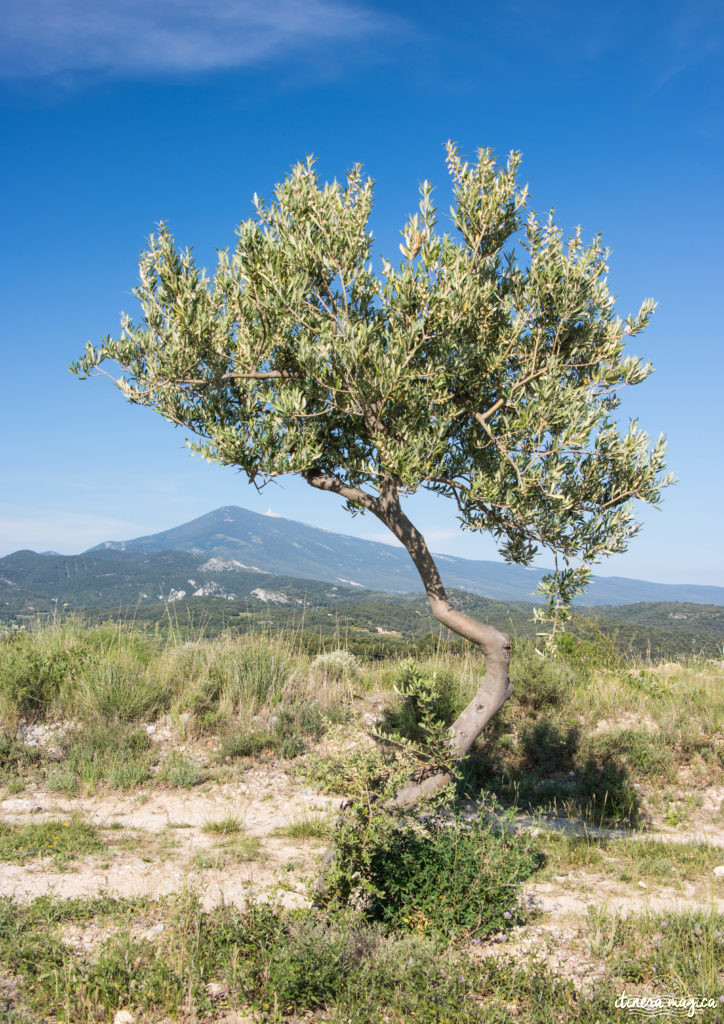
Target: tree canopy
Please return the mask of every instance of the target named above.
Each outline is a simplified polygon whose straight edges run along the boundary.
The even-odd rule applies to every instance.
[[[642,382],[653,368],[625,350],[625,340],[647,326],[655,303],[645,299],[638,313],[621,321],[606,280],[608,255],[599,236],[586,245],[579,230],[567,240],[551,214],[543,220],[528,210],[527,188],[518,185],[519,153],[500,166],[487,148],[469,162],[448,142],[447,161],[453,192],[449,229],[441,232],[431,184],[421,184],[418,210],[402,227],[401,260],[376,262],[370,222],[374,183],[355,165],[342,183],[320,184],[312,158],[295,166],[268,202],[254,195],[254,214],[238,226],[236,247],[222,250],[212,279],[187,250],[180,251],[163,223],[140,258],[140,321],[123,316],[121,335],[87,351],[71,369],[87,377],[109,359],[123,368],[115,383],[131,402],[151,407],[200,438],[191,446],[211,460],[242,469],[257,485],[282,474],[300,474],[313,486],[340,494],[354,510],[374,512],[407,547],[422,576],[436,616],[481,645],[491,661],[490,640],[454,615],[423,539],[401,511],[403,497],[424,487],[454,500],[463,527],[492,533],[504,558],[527,565],[541,548],[554,553],[559,570],[546,585],[555,598],[571,599],[600,557],[623,551],[638,529],[633,502],[658,503],[665,476],[663,437],[652,446],[635,421],[621,428],[615,420],[621,388]]]
[[[144,314],[139,324],[124,315],[121,336],[88,348],[74,370],[85,375],[109,358],[128,371],[116,383],[132,402],[148,406],[204,439],[194,446],[209,459],[240,468],[257,483],[287,473],[324,476],[376,496],[391,482],[402,495],[424,487],[455,499],[463,526],[492,532],[504,557],[527,564],[541,547],[587,563],[623,550],[638,528],[630,499],[657,502],[663,485],[664,438],[649,449],[647,436],[634,421],[622,432],[613,419],[622,386],[640,383],[653,368],[623,350],[625,338],[645,328],[655,304],[646,299],[637,315],[619,320],[606,281],[608,253],[598,237],[585,246],[579,230],[566,242],[551,215],[543,222],[527,210],[527,189],[517,186],[518,153],[502,169],[484,148],[470,164],[448,143],[447,161],[453,185],[452,232],[440,233],[430,183],[422,183],[419,210],[404,226],[399,265],[384,259],[375,273],[370,218],[374,183],[356,165],[343,182],[320,185],[311,159],[295,167],[268,203],[254,196],[255,215],[239,225],[235,250],[221,250],[213,281],[187,251],[179,251],[163,223],[141,258],[137,296]]]

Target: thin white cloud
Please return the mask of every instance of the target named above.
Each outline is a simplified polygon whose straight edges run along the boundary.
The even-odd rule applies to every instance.
[[[391,17],[344,0],[158,0],[114,0],[110,4],[89,0],[20,0],[5,7],[0,45],[0,77],[35,78],[71,72],[93,72],[116,76],[198,72],[244,66],[294,51],[306,50],[331,41],[350,42],[374,35],[390,26]]]
[[[150,532],[136,523],[112,517],[82,513],[55,512],[47,511],[41,514],[37,513],[20,518],[0,518],[0,557],[21,549],[40,551],[52,550],[62,553],[77,553],[107,540],[123,540]]]
[[[681,7],[666,34],[666,59],[648,93],[647,98],[659,92],[675,79],[688,73],[710,60],[715,61],[724,46],[724,12],[719,1],[711,2],[704,1],[698,4]]]

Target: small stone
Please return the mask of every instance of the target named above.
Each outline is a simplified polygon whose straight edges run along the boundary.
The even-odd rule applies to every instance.
[[[724,877],[724,864],[714,867],[714,875],[717,877]]]
[[[131,1012],[125,1009],[121,1009],[116,1012],[113,1020],[113,1024],[135,1024],[135,1017]]]
[[[566,877],[561,875],[555,875],[557,876],[553,876],[553,880],[559,883],[562,883],[566,881]]]
[[[645,882],[641,881],[639,881],[638,884],[639,887],[644,890],[648,888]]]
[[[157,726],[152,724],[150,724],[146,726],[146,733],[149,735],[153,735],[157,730]]]

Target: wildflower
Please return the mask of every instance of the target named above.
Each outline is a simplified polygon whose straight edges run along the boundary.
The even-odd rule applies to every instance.
[[[512,915],[509,911],[505,911],[503,915],[505,919],[511,919]]]

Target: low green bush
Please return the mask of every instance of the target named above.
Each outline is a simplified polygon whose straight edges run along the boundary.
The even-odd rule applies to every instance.
[[[277,745],[277,739],[266,731],[256,730],[257,731],[242,732],[238,733],[234,732],[229,733],[222,738],[218,756],[222,760],[232,760],[238,758],[253,757],[264,752],[276,749]]]
[[[132,664],[110,664],[96,667],[94,672],[86,672],[85,677],[74,688],[73,694],[69,696],[70,709],[85,720],[105,720],[111,722],[129,722],[154,719],[164,706],[165,695],[157,681],[143,667]]]
[[[619,630],[603,631],[597,621],[574,614],[568,629],[557,637],[556,644],[557,655],[577,669],[605,669],[615,671],[620,670],[624,660],[622,645],[618,635]]]
[[[184,756],[181,752],[173,750],[159,767],[158,774],[159,780],[177,788],[190,789],[204,781],[205,774],[196,761]]]
[[[334,856],[321,892],[316,897],[318,905],[337,908],[351,906],[361,910],[368,920],[381,922],[386,928],[414,930],[430,934],[483,936],[517,923],[521,916],[517,896],[520,885],[543,863],[534,837],[510,835],[494,816],[488,821],[481,813],[471,820],[434,815],[417,820],[358,803],[348,810],[333,833]]]
[[[0,729],[0,786],[23,785],[23,777],[27,770],[37,765],[41,758],[41,751],[36,747],[30,747],[18,741],[16,737]]]
[[[452,723],[461,708],[456,678],[452,673],[436,670],[428,671],[411,659],[405,659],[397,667],[392,679],[396,699],[386,710],[380,735],[384,732],[397,735],[414,743],[427,742],[432,723],[444,730]]]
[[[577,773],[573,809],[578,811],[591,823],[601,825],[612,823],[634,827],[641,823],[642,811],[640,797],[631,780],[628,769],[612,756],[589,756]]]
[[[0,638],[0,717],[11,722],[21,717],[28,719],[42,717],[55,708],[75,713],[74,700],[83,681],[95,679],[106,672],[127,671],[132,677],[143,671],[158,652],[158,644],[152,639],[130,630],[110,625],[91,626],[76,618],[71,617],[43,628],[13,633]]]
[[[310,670],[315,678],[333,682],[340,682],[346,679],[358,679],[360,672],[359,663],[355,655],[345,650],[333,650],[321,653],[314,658],[310,665]]]
[[[227,724],[227,733],[222,737],[219,754],[221,760],[255,756],[267,752],[278,752],[283,758],[292,759],[301,755],[307,748],[306,739],[319,740],[327,728],[327,717],[315,701],[301,700],[276,707],[273,713],[250,728],[235,729]]]
[[[596,908],[589,912],[588,941],[591,952],[605,960],[610,969],[629,984],[648,985],[655,984],[657,988],[696,997],[713,997],[720,1006],[724,998],[721,969],[724,958],[724,916],[711,910],[676,911],[625,917]]]
[[[141,784],[149,778],[153,759],[149,738],[144,729],[135,728],[127,723],[112,723],[102,722],[75,729],[67,735],[63,747],[63,758],[59,765],[48,772],[47,781],[49,788],[72,795],[84,787],[92,792],[104,785],[115,789],[128,790]]]
[[[530,642],[522,641],[515,644],[509,673],[517,702],[524,707],[536,711],[558,707],[564,704],[574,688],[577,676],[576,670],[565,661],[541,655]]]
[[[69,676],[79,674],[90,656],[90,647],[84,637],[75,643],[64,644],[57,632],[45,633],[14,633],[0,639],[0,714],[7,720],[20,717],[32,718],[45,714],[58,695],[64,682]]]
[[[9,981],[0,992],[0,1019],[15,1022],[57,1020],[86,1024],[110,1023],[121,1008],[140,1020],[247,1018],[268,1024],[328,1021],[332,1024],[373,1024],[408,1021],[420,1024],[495,1024],[511,1020],[526,1024],[575,1020],[583,1024],[601,1024],[621,1017],[615,1005],[621,975],[656,992],[705,994],[718,1000],[721,990],[716,967],[721,955],[721,917],[679,915],[621,922],[597,914],[584,927],[595,958],[615,972],[582,987],[577,979],[565,980],[544,960],[472,955],[455,944],[445,946],[417,932],[394,933],[351,912],[294,911],[250,900],[242,909],[227,904],[205,911],[192,893],[158,901],[98,899],[62,901],[46,897],[27,903],[0,896],[0,958]],[[65,923],[93,924],[98,943],[75,948],[65,939]],[[153,921],[160,926],[152,942],[137,935],[139,915],[145,927]]]
[[[663,736],[640,729],[630,728],[621,728],[589,739],[586,744],[586,749],[589,755],[603,761],[615,758],[624,759],[627,766],[638,778],[650,780],[657,779],[670,781],[675,777],[676,759],[676,752]]]

